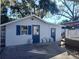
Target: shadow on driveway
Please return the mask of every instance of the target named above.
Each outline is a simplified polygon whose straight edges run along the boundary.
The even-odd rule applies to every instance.
[[[31,45],[33,44],[29,45],[22,45],[9,47],[6,47],[2,53],[1,52],[0,58],[3,59],[48,59],[55,56],[60,54],[66,51],[66,49],[64,48],[59,47],[56,43],[51,43],[53,44],[35,44]]]

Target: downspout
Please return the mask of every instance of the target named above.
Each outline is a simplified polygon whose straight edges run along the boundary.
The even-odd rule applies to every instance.
[[[0,55],[2,51],[1,44],[1,25],[0,27]],[[0,18],[0,26],[1,24],[1,17]],[[1,16],[1,13],[0,15]]]

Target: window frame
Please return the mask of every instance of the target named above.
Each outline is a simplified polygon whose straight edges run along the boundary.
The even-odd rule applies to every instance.
[[[16,35],[31,35],[32,33],[32,26],[30,25],[16,25]],[[24,29],[24,27],[25,27],[25,28]]]
[[[24,25],[20,25],[20,35],[27,35],[28,31],[28,27]],[[26,29],[22,28],[25,27],[26,27]],[[26,33],[23,33],[24,32]]]

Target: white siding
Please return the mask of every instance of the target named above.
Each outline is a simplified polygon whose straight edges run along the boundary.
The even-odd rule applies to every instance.
[[[56,25],[50,25],[43,22],[39,20],[38,21],[36,17],[34,20],[31,20],[31,18],[26,19],[28,20],[19,21],[6,26],[6,46],[10,46],[15,45],[25,44],[29,42],[26,42],[29,40],[27,39],[32,39],[32,35],[16,35],[16,25],[40,25],[40,41],[41,43],[41,39],[44,38],[50,38],[51,36],[51,28],[56,28],[56,41],[60,40],[61,38],[61,27],[60,27]]]
[[[66,33],[66,37],[69,38],[78,38],[79,36],[79,29],[72,30],[68,30],[67,28]]]

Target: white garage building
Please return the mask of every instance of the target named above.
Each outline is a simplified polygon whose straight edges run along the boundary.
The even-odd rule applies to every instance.
[[[1,37],[2,43],[1,44],[5,46],[11,46],[24,44],[33,43],[33,44],[36,43],[45,43],[51,41],[49,42],[55,41],[59,41],[61,38],[61,25],[53,24],[46,22],[37,16],[33,15],[29,16],[16,20],[10,22],[0,25],[2,28],[1,27],[2,31],[1,30],[2,34]]]

